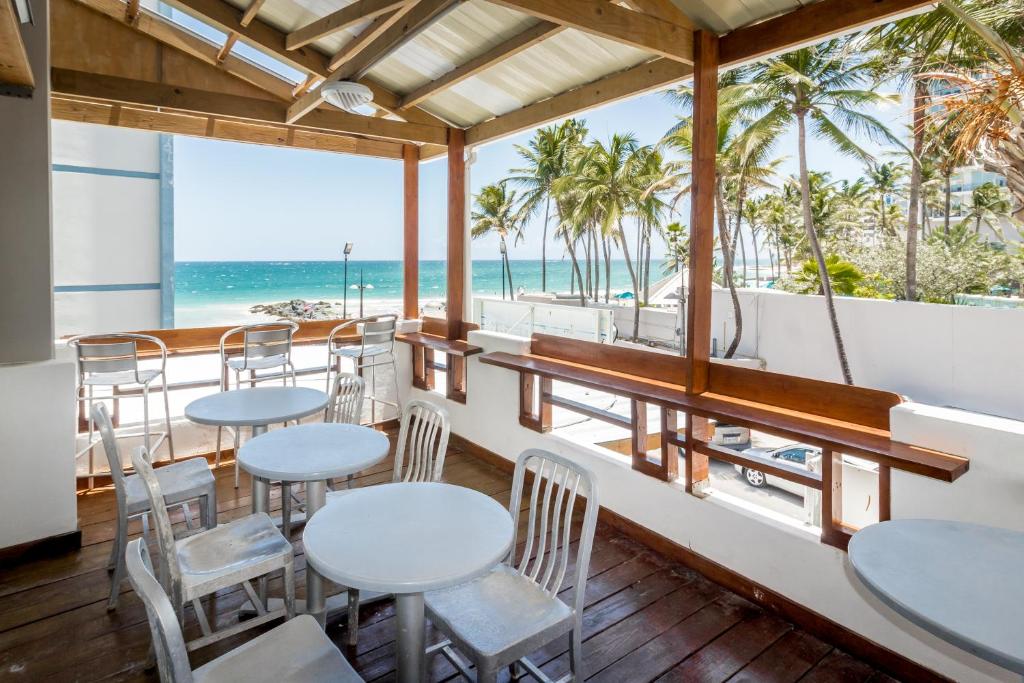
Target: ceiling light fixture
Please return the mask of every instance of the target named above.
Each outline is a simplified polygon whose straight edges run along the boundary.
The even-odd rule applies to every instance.
[[[351,81],[331,81],[321,86],[321,94],[326,101],[344,111],[355,114],[364,114],[359,108],[372,102],[374,93],[367,86]]]

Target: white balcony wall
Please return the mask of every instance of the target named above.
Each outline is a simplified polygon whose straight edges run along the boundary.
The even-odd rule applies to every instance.
[[[57,335],[150,329],[161,327],[161,177],[160,136],[155,133],[62,121],[52,121],[53,166],[55,323]]]
[[[445,404],[452,415],[453,432],[512,461],[525,448],[542,447],[571,458],[592,470],[598,477],[602,505],[874,641],[955,680],[976,681],[1017,680],[1004,671],[948,645],[896,615],[867,593],[852,575],[844,552],[823,544],[805,530],[763,517],[754,511],[686,494],[680,482],[666,484],[631,470],[627,458],[555,435],[537,433],[518,425],[519,397],[518,373],[482,364],[475,355],[468,363],[468,402],[464,405],[447,401],[437,392],[411,391],[412,396]],[[996,424],[975,415],[911,405],[894,411],[893,422],[898,439],[916,439],[933,429],[927,444],[958,450],[960,443],[973,460],[970,472],[955,484],[943,484],[908,475],[893,476],[893,509],[896,516],[932,516],[997,521],[997,511],[1017,509],[1022,468],[1011,459],[1024,449],[1024,427],[1007,419]],[[490,351],[529,352],[529,340],[477,330],[469,334],[469,341]],[[987,512],[973,511],[978,504]],[[1003,475],[1010,479],[997,485]]]

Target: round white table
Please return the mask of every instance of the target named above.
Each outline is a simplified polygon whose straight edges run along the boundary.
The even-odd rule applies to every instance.
[[[357,489],[324,507],[305,527],[303,541],[308,565],[330,580],[359,589],[396,594],[398,680],[404,683],[421,682],[424,676],[424,592],[453,586],[482,576],[504,558],[510,548],[513,532],[512,516],[500,504],[476,490],[440,483],[393,483]]]
[[[306,482],[306,521],[325,505],[328,481],[360,472],[384,460],[388,455],[390,444],[386,435],[371,428],[351,424],[315,423],[271,431],[253,439],[242,446],[238,455],[240,466],[253,476],[253,512],[270,512],[269,481],[281,481],[286,485],[282,495],[283,507],[287,509],[288,484]],[[304,610],[323,622],[326,616],[322,577],[315,571],[309,569],[306,573],[307,597]],[[283,533],[290,539],[291,516],[286,513],[283,520]]]
[[[273,387],[260,387],[218,392],[190,402],[185,409],[185,416],[191,421],[199,424],[222,427],[251,427],[253,437],[265,433],[270,425],[300,419],[324,410],[329,402],[326,392],[306,387],[277,386]]]
[[[1024,674],[1024,640],[1020,634],[1020,610],[1024,600],[1024,585],[1017,574],[1024,563],[1024,533],[982,525],[940,520],[911,519],[890,521],[869,526],[855,534],[849,543],[849,559],[858,578],[888,606],[931,633],[979,657],[1020,674]]]

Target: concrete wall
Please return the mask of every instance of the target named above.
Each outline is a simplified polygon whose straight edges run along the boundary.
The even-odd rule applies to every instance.
[[[73,531],[77,525],[73,462],[74,372],[72,363],[51,360],[54,348],[51,267],[51,212],[50,167],[48,3],[33,3],[34,24],[21,27],[37,88],[30,99],[0,98],[0,278],[0,482],[0,548]]]
[[[53,121],[54,269],[56,335],[161,328],[162,230],[162,207],[169,199],[167,178],[168,159],[161,159],[161,136],[155,133],[63,121]]]
[[[598,476],[603,505],[672,540],[806,606],[884,646],[958,681],[1016,680],[1012,675],[942,642],[898,616],[865,592],[850,572],[845,553],[821,543],[815,534],[710,496],[702,499],[684,493],[680,482],[663,483],[633,471],[626,457],[555,435],[541,435],[518,425],[518,373],[482,364],[473,356],[468,367],[468,404],[449,403],[437,392],[410,391],[413,396],[445,404],[451,414],[454,432],[512,461],[525,448],[540,447],[562,454],[591,469]],[[1024,450],[1024,429],[1008,420],[995,424],[978,415],[919,406],[906,406],[893,413],[896,438],[914,440],[930,434],[925,445],[961,448],[973,458],[971,471],[955,484],[947,485],[909,475],[894,474],[892,485],[894,517],[939,515],[945,518],[999,520],[1000,514],[1017,507],[1024,474],[1019,460],[1014,464],[1014,456]],[[470,332],[470,341],[488,351],[529,352],[529,340],[486,332]],[[1019,518],[1011,523],[1024,526]]]

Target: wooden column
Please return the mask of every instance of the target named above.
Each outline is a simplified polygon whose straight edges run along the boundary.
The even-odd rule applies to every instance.
[[[419,318],[418,296],[419,258],[419,148],[414,145],[403,145],[404,242],[403,263],[403,316],[408,319]]]
[[[710,359],[711,287],[712,283],[715,218],[714,194],[716,175],[717,126],[717,88],[719,60],[719,45],[717,36],[703,30],[694,33],[694,84],[690,248],[686,329],[687,393],[700,394],[707,390]],[[707,431],[707,419],[687,415],[686,489],[690,492],[701,489],[708,476],[708,457],[695,452],[692,446],[694,440],[703,438]]]
[[[461,334],[465,296],[465,264],[466,188],[465,157],[465,131],[457,128],[449,128],[448,155],[448,222],[447,247],[447,339],[458,339]]]

